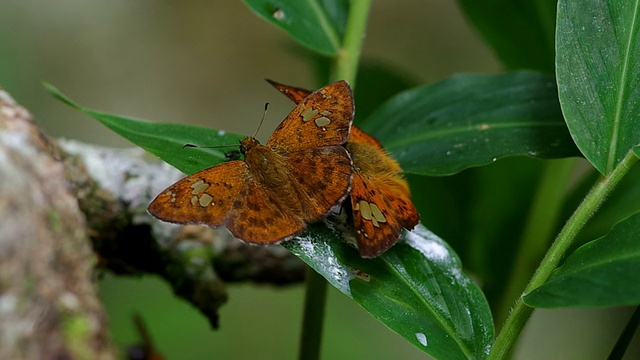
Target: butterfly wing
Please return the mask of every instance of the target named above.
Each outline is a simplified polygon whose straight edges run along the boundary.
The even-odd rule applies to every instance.
[[[411,201],[408,185],[400,175],[402,171],[398,163],[388,156],[378,141],[355,126],[352,126],[350,136],[346,146],[352,157],[355,171],[351,189],[351,200],[356,237],[361,256],[371,258],[378,256],[394,244],[400,236],[402,228],[411,229],[419,222],[419,214]],[[273,86],[297,104],[301,103],[311,92],[307,90],[290,86],[267,80]],[[312,173],[307,169],[301,171],[302,175]]]
[[[235,237],[251,242],[261,244],[276,243],[287,239],[304,230],[307,224],[301,216],[299,203],[292,204],[279,198],[273,190],[265,187],[254,181],[250,181],[237,198],[232,207],[225,225]]]
[[[362,257],[371,258],[378,256],[394,244],[399,237],[403,228],[411,229],[419,222],[419,215],[411,201],[407,185],[399,176],[391,177],[364,178],[362,174],[356,173],[353,180],[351,194],[352,210],[358,248]]]
[[[323,87],[303,99],[276,129],[266,144],[270,148],[280,154],[308,148],[344,144],[348,138],[355,110],[352,93],[349,84],[345,81],[338,81]]]
[[[293,186],[297,192],[297,196],[303,208],[302,217],[308,222],[317,221],[334,206],[339,204],[347,197],[353,172],[351,159],[344,147],[340,146],[329,146],[306,149],[290,153],[284,156]]]
[[[268,82],[286,96],[290,99],[296,104],[300,103],[303,100],[313,92],[311,91],[300,88],[290,86],[279,83],[269,79],[265,79]]]
[[[287,181],[275,189],[252,179],[237,198],[233,205],[230,215],[225,224],[234,236],[255,243],[273,243],[285,240],[304,230],[309,222],[318,220],[334,206],[340,203],[348,194],[352,173],[351,160],[346,150],[341,146],[325,146],[306,149],[286,154],[280,160],[286,169]],[[256,180],[262,176],[255,176]]]
[[[282,84],[269,79],[265,80],[295,103],[298,104],[313,92],[312,91],[287,85]],[[349,142],[354,142],[371,145],[379,149],[383,149],[382,145],[376,139],[362,131],[356,126],[352,124]]]
[[[370,146],[370,147],[384,151],[383,147],[378,140],[363,131],[356,126],[352,126],[350,135],[349,142],[361,144]],[[400,166],[396,166],[397,168],[397,172],[401,172]],[[386,150],[385,153],[386,156]]]
[[[401,169],[397,162],[391,158],[374,138],[358,129],[353,132],[346,146],[353,159],[354,176],[351,192],[351,202],[357,243],[362,257],[376,257],[393,245],[401,234],[402,228],[411,229],[419,222],[419,214],[411,201],[409,187],[401,175]]]
[[[160,220],[181,224],[203,224],[215,227],[224,223],[233,204],[238,196],[245,188],[250,175],[249,170],[245,162],[241,161],[229,161],[204,170],[184,178],[172,185],[157,196],[151,203],[148,208],[149,213]]]

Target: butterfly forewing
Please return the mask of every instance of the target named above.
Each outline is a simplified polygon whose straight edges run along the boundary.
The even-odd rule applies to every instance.
[[[246,164],[242,161],[230,161],[199,172],[182,179],[171,186],[158,195],[149,206],[148,211],[154,216],[164,221],[182,224],[203,224],[214,226],[221,225],[225,220],[235,200],[247,184],[250,174]]]
[[[275,151],[282,154],[307,148],[324,146],[341,145],[347,141],[355,110],[350,85],[345,81],[339,81],[328,85],[312,93],[298,104],[294,110],[288,115],[274,132],[266,144]]]
[[[288,169],[298,197],[303,207],[302,215],[306,221],[317,221],[334,206],[340,203],[347,197],[351,182],[352,170],[352,163],[347,151],[341,146],[312,148],[290,153],[286,155]]]

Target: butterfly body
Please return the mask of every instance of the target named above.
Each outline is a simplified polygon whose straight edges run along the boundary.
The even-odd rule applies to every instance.
[[[244,161],[250,172],[254,177],[249,181],[257,181],[263,186],[270,188],[275,188],[289,185],[289,180],[285,163],[284,158],[271,149],[259,143],[255,138],[247,137],[240,143],[241,153],[245,156]]]
[[[244,160],[232,160],[201,171],[185,178],[172,185],[154,199],[148,209],[150,213],[161,220],[183,224],[203,224],[215,227],[224,224],[234,236],[248,242],[262,244],[275,243],[290,238],[305,229],[307,224],[318,220],[334,206],[342,202],[348,194],[353,173],[350,155],[342,145],[347,141],[354,112],[353,99],[348,83],[341,81],[328,85],[309,95],[287,116],[274,132],[265,145],[260,144],[253,136],[243,139],[240,144],[240,151],[244,156]]]

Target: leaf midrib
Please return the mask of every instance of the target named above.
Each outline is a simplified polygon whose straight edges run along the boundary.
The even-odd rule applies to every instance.
[[[565,127],[565,123],[533,122],[510,122],[506,123],[491,123],[475,124],[447,129],[442,129],[420,134],[416,136],[405,136],[399,140],[388,142],[383,142],[387,150],[399,148],[415,143],[424,142],[442,137],[469,132],[475,132],[479,134],[489,133],[493,130],[500,129],[507,129],[511,128],[516,129],[528,128],[559,127]],[[490,127],[485,130],[479,130],[479,128],[484,125],[488,125]]]
[[[433,306],[430,305],[424,298],[421,293],[416,290],[395,267],[388,261],[384,260],[383,262],[390,270],[392,272],[396,274],[398,278],[402,279],[403,284],[417,297],[419,302],[423,304],[427,311],[431,313],[435,319],[437,319],[445,330],[446,328],[446,333],[450,335],[458,345],[461,350],[468,358],[472,358],[471,354],[475,354],[473,350],[468,348],[462,339],[457,335],[456,331],[449,326],[449,322],[443,320],[439,313],[433,310]],[[447,303],[447,309],[449,312],[449,306]],[[396,301],[394,300],[396,299],[390,298],[388,299]],[[438,285],[440,288],[440,284],[438,281]]]
[[[564,272],[566,273],[560,276],[564,277],[568,276],[584,271],[592,269],[603,266],[608,264],[620,262],[622,261],[636,259],[640,257],[640,252],[636,251],[631,253],[619,254],[623,256],[617,256],[614,258],[602,259],[601,257],[596,261],[592,262],[586,266],[577,267],[570,271]]]
[[[620,128],[620,124],[622,120],[622,113],[628,82],[629,84],[628,72],[631,59],[631,52],[637,32],[635,31],[636,27],[636,20],[638,16],[640,0],[636,0],[629,35],[624,54],[623,66],[620,75],[619,86],[617,94],[617,99],[610,144],[609,149],[609,154],[606,166],[606,174],[608,174],[612,171],[616,164],[616,160],[618,155],[618,144]]]
[[[341,45],[340,39],[338,35],[337,31],[332,25],[326,13],[316,0],[310,0],[309,4],[316,15],[318,19],[320,26],[327,35],[328,39],[336,51],[340,49]]]

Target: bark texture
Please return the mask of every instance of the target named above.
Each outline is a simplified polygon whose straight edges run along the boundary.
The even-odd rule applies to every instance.
[[[65,166],[59,159],[59,151],[36,127],[29,113],[15,103],[8,94],[0,88],[0,359],[114,359],[114,353],[109,341],[105,314],[97,297],[96,288],[91,279],[93,271],[93,255],[88,241],[85,219],[68,184]]]

